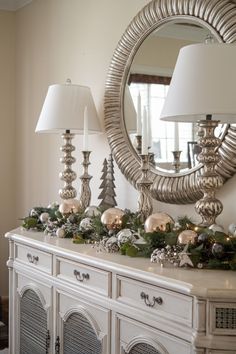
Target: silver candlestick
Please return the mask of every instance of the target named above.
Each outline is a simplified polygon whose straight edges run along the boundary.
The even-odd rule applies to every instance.
[[[134,146],[135,144],[135,149],[137,150],[138,154],[141,154],[142,140],[142,135],[135,135],[135,142]]]
[[[60,179],[64,181],[65,183],[63,188],[59,190],[59,194],[61,198],[66,200],[69,199],[75,198],[77,194],[76,189],[72,186],[72,182],[77,178],[76,173],[71,169],[71,165],[77,160],[70,154],[75,150],[75,148],[71,143],[72,140],[74,136],[75,135],[70,133],[70,130],[66,130],[66,132],[62,134],[62,138],[64,139],[65,143],[60,149],[64,154],[64,155],[60,160],[61,162],[65,164],[64,169],[64,171],[59,174]]]
[[[174,159],[172,164],[174,167],[174,171],[177,173],[181,172],[180,171],[180,156],[182,151],[176,150],[177,151],[172,151],[172,152]]]
[[[151,182],[148,177],[149,165],[149,154],[145,155],[141,154],[140,156],[141,160],[141,170],[142,174],[140,179],[137,183],[138,189],[140,193],[138,201],[138,211],[140,215],[142,223],[143,222],[152,214],[153,207],[152,204],[152,201],[150,193],[150,188],[152,184],[152,180]]]
[[[80,201],[79,199],[80,205],[82,210],[84,210],[90,205],[91,197],[91,191],[90,186],[89,184],[92,177],[92,176],[88,174],[88,167],[90,164],[89,158],[91,151],[82,151],[83,157],[83,161],[82,163],[84,171],[83,170],[83,175],[80,176],[81,182],[82,180],[80,195]]]

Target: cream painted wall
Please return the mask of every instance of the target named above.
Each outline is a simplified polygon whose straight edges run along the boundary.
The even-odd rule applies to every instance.
[[[15,177],[15,125],[14,121],[15,109],[15,93],[14,89],[15,85],[15,32],[15,14],[11,12],[0,11],[0,79],[0,120],[1,124],[0,135],[0,145],[1,153],[0,157],[1,173],[0,193],[1,197],[0,210],[1,219],[0,226],[0,295],[6,295],[8,287],[8,275],[6,266],[6,262],[8,257],[8,243],[4,236],[5,232],[16,226],[15,203],[16,182]]]
[[[61,139],[59,136],[40,134],[34,132],[37,121],[48,86],[53,83],[63,83],[67,78],[71,78],[72,82],[90,86],[93,94],[101,122],[103,121],[103,101],[105,81],[111,57],[121,35],[136,12],[149,1],[141,0],[121,0],[117,1],[105,0],[96,1],[92,0],[35,0],[16,14],[16,58],[17,96],[16,100],[17,114],[16,118],[17,130],[17,163],[18,179],[17,202],[17,216],[20,217],[26,214],[31,207],[37,205],[46,205],[52,201],[58,200],[58,189],[62,184],[58,177],[58,173],[64,167],[59,163]],[[105,134],[98,136],[91,136],[90,145],[92,151],[90,173],[94,176],[91,182],[93,198],[91,203],[96,204],[99,191],[101,172],[103,159],[109,155],[109,149]],[[116,168],[117,201],[120,207],[136,204],[136,191],[126,192],[131,188]],[[81,175],[81,154],[82,138],[78,136],[75,140],[77,164],[73,168]],[[74,185],[79,188],[79,179]]]
[[[54,200],[58,200],[57,192],[61,184],[58,178],[58,174],[62,167],[59,161],[61,140],[59,136],[34,134],[34,131],[48,85],[63,82],[69,77],[73,82],[87,85],[91,88],[101,121],[103,121],[103,104],[104,88],[108,67],[115,48],[121,36],[129,23],[139,10],[150,1],[146,0],[99,0],[35,0],[30,4],[17,13],[16,29],[17,57],[17,91],[16,100],[17,114],[16,118],[17,134],[17,216],[21,217],[34,205],[45,205]],[[94,177],[91,183],[93,194],[92,204],[96,204],[99,190],[102,162],[104,158],[108,156],[109,148],[104,135],[90,138],[90,146],[92,151],[90,171]],[[117,203],[122,208],[128,207],[135,210],[137,202],[137,193],[125,180],[116,168]],[[225,205],[225,213],[219,218],[219,222],[226,225],[234,220],[235,216],[231,205],[236,192],[232,190],[236,178],[232,178],[224,187],[220,193]],[[174,216],[187,214],[196,218],[193,206],[177,206],[155,202],[155,210],[165,210]],[[81,174],[81,136],[75,139],[77,163],[74,168]],[[74,185],[79,188],[79,180]]]
[[[5,218],[4,227],[8,225],[9,210],[16,211],[15,220],[27,214],[30,208],[37,205],[46,205],[51,202],[58,199],[58,190],[61,185],[57,175],[63,166],[59,163],[61,139],[57,136],[40,134],[34,132],[38,117],[49,85],[53,83],[63,83],[69,77],[73,82],[90,86],[93,94],[101,122],[103,121],[103,105],[104,89],[108,67],[117,43],[129,23],[136,14],[150,0],[35,0],[16,13],[16,139],[16,160],[14,160],[13,153],[9,152],[11,167],[4,177],[1,187],[4,203],[9,204],[6,209],[3,204],[1,215]],[[94,176],[91,183],[93,196],[91,204],[96,204],[99,191],[100,179],[103,159],[109,155],[109,149],[105,135],[90,138],[90,146],[92,151],[90,173]],[[119,207],[135,210],[137,203],[137,193],[116,168],[117,200]],[[218,222],[227,225],[236,219],[234,209],[236,193],[235,187],[236,177],[233,177],[222,189],[219,194],[225,206],[225,210]],[[183,206],[171,205],[155,202],[153,210],[166,211],[174,217],[187,214],[196,218],[193,205]],[[2,118],[11,133],[2,134],[8,149],[14,148],[14,138],[12,138],[12,107],[8,107],[9,120],[1,111]],[[74,169],[81,175],[81,156],[82,138],[78,136],[75,140],[77,162]],[[16,207],[14,204],[15,184],[16,186]],[[9,67],[13,56],[8,54]],[[9,75],[10,80],[14,81],[12,70]],[[79,180],[74,185],[79,188]],[[7,23],[11,27],[11,18]],[[12,165],[16,161],[15,169]],[[5,100],[9,100],[9,94]]]
[[[163,70],[168,69],[174,70],[174,68],[180,48],[187,45],[192,44],[193,42],[185,40],[167,38],[163,37],[153,36],[150,37],[143,42],[143,43],[140,47],[137,53],[133,62],[134,65],[140,65],[149,66],[153,68],[157,67],[163,69]]]

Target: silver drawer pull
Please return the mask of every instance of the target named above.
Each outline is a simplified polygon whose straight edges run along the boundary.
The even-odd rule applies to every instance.
[[[154,307],[155,303],[159,304],[157,305],[162,305],[163,301],[161,297],[154,297],[153,295],[152,303],[149,299],[149,295],[144,293],[145,292],[141,292],[140,295],[141,299],[143,299],[146,305],[146,306],[150,307]]]
[[[29,253],[28,252],[27,257],[30,263],[37,264],[38,260],[39,262],[39,257],[37,256],[33,256]]]
[[[89,280],[90,277],[88,273],[83,273],[81,274],[79,270],[78,272],[75,268],[74,273],[74,274],[77,280],[81,282],[83,282],[85,280]]]

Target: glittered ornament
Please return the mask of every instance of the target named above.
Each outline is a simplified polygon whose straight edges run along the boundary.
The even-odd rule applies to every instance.
[[[214,233],[217,232],[224,232],[224,230],[223,226],[215,224],[211,224],[213,225],[209,226],[209,229],[213,231]]]
[[[62,228],[58,228],[56,231],[56,236],[60,238],[64,238],[65,236],[65,230]]]
[[[79,225],[80,229],[83,230],[88,231],[93,229],[92,222],[91,218],[87,218],[89,217],[82,219]]]
[[[39,218],[42,223],[46,223],[47,222],[49,218],[49,214],[47,212],[43,212],[40,216]]]
[[[220,243],[215,242],[212,246],[212,254],[217,258],[222,258],[224,254],[224,248],[222,244]]]
[[[90,206],[86,208],[85,211],[85,215],[88,217],[92,217],[101,215],[101,211],[97,208],[99,207],[94,206]]]
[[[77,222],[77,218],[75,214],[71,214],[71,216],[70,214],[67,220],[71,223],[73,224]]]
[[[122,218],[124,215],[125,214],[124,211],[118,208],[110,208],[103,212],[103,213],[101,217],[101,222],[106,226],[108,230],[116,229],[120,229],[122,225]]]
[[[107,252],[111,252],[112,253],[117,252],[119,251],[118,240],[116,236],[113,236],[109,238],[108,239],[105,244],[105,249]]]
[[[145,232],[149,232],[162,231],[166,231],[168,223],[169,224],[174,224],[174,222],[173,220],[168,214],[164,213],[157,213],[150,215],[145,222],[144,226],[145,230]]]
[[[130,242],[132,243],[137,240],[136,239],[131,230],[129,229],[122,229],[122,230],[118,232],[117,237],[119,247],[120,246],[125,243]]]
[[[191,244],[195,244],[198,236],[196,232],[192,230],[184,230],[178,235],[178,239],[177,240],[179,244],[185,245],[190,243]]]
[[[173,246],[167,245],[165,248],[159,249],[154,250],[151,256],[151,262],[153,262],[160,263],[163,267],[165,263],[168,263],[176,267],[178,266],[180,261],[179,256],[179,246]]]
[[[75,213],[79,212],[80,208],[80,204],[78,200],[74,199],[67,199],[69,200],[65,200],[60,204],[59,209],[59,210],[62,214]]]

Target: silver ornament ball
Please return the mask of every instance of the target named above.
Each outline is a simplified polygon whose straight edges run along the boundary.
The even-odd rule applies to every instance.
[[[101,211],[97,208],[99,207],[94,206],[90,206],[86,208],[85,211],[85,215],[88,217],[92,217],[101,215]]]

